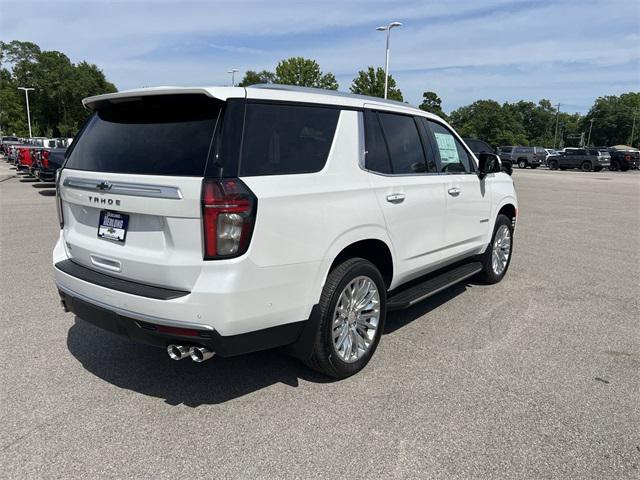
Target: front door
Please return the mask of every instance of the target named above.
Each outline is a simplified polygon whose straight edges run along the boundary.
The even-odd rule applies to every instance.
[[[464,146],[456,134],[444,125],[428,119],[426,123],[432,135],[433,141],[439,162],[438,167],[445,181],[445,201],[446,205],[445,226],[445,243],[449,256],[464,255],[475,252],[483,248],[487,242],[491,221],[490,217],[491,205],[491,192],[489,179],[480,180],[477,174],[477,169],[473,156]]]

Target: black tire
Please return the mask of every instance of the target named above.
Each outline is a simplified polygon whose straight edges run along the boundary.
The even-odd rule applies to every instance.
[[[591,163],[592,162],[586,161],[582,163],[581,168],[583,172],[588,172],[592,171],[593,167]]]
[[[524,169],[527,167],[527,163],[526,160],[519,160],[518,165],[519,168]]]
[[[551,170],[557,170],[558,168],[558,162],[555,160],[553,160],[549,162],[548,165]]]
[[[531,169],[535,169],[538,168],[538,165],[533,165],[532,164]]]
[[[512,256],[513,248],[513,227],[511,219],[505,215],[499,214],[496,220],[491,240],[485,252],[481,257],[481,262],[483,267],[482,271],[477,274],[477,278],[482,282],[488,284],[494,284],[500,282],[504,277],[509,267]],[[500,274],[496,274],[493,269],[492,264],[493,243],[498,230],[502,225],[506,225],[509,231],[511,241],[510,248],[510,253],[508,257],[506,265]]]
[[[599,167],[595,167],[594,170],[595,172],[599,172],[604,168],[601,166],[597,166]]]
[[[381,337],[386,317],[386,289],[384,281],[378,269],[370,261],[360,258],[351,258],[339,264],[331,270],[326,281],[319,300],[320,318],[319,328],[314,341],[311,356],[305,363],[312,369],[329,376],[337,378],[346,378],[362,370],[367,364],[374,354]],[[333,339],[333,313],[342,291],[349,282],[359,276],[368,276],[375,284],[380,296],[380,316],[374,339],[367,352],[359,359],[352,363],[348,363],[342,360],[336,350]]]
[[[609,167],[609,170],[612,171],[617,171],[620,169],[620,165],[619,162],[614,160],[615,161],[612,161]]]

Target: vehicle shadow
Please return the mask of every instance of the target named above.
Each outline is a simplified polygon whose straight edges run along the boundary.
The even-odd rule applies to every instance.
[[[56,193],[55,189],[48,189],[44,190],[38,190],[38,194],[39,194],[42,196],[48,197],[52,197],[56,195]]]
[[[142,344],[135,344],[128,340],[97,328],[76,317],[75,323],[68,331],[67,344],[69,351],[83,366],[87,371],[116,386],[150,396],[161,398],[169,405],[185,405],[194,408],[204,404],[221,404],[281,382],[291,387],[298,387],[300,379],[316,383],[330,383],[336,380],[312,371],[298,360],[277,350],[266,351],[229,358],[215,357],[201,365],[188,359],[177,361],[171,360],[163,350]],[[408,309],[389,313],[383,334],[390,334],[431,312],[450,300],[466,291],[470,284],[462,282]]]
[[[42,182],[40,183],[36,183],[31,186],[34,188],[55,188],[55,183],[49,182]],[[35,180],[39,182],[41,181],[39,180]]]
[[[40,181],[36,178],[32,177],[25,177],[27,178],[22,178],[18,181],[21,183],[33,183],[38,182]]]
[[[76,318],[75,324],[68,330],[67,343],[69,351],[88,371],[113,385],[149,396],[161,398],[169,405],[185,405],[194,408],[204,404],[221,404],[281,382],[291,387],[298,387],[300,379],[316,383],[331,383],[333,379],[323,376],[309,369],[298,360],[274,350],[261,352],[229,358],[215,357],[205,363],[199,364],[187,359],[180,361],[172,361],[163,350],[142,344],[134,344],[128,340],[104,331]]]

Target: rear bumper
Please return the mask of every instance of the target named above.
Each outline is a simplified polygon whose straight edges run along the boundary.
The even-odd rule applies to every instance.
[[[218,262],[203,262],[200,272],[188,289],[177,290],[133,282],[97,268],[89,268],[72,263],[66,249],[62,231],[53,253],[53,267],[56,285],[63,292],[104,309],[114,311],[121,316],[150,323],[215,331],[225,337],[255,332],[308,319],[319,296],[315,295],[310,280],[320,269],[315,263],[286,265],[274,267],[259,267],[248,257]]]
[[[149,322],[130,317],[120,310],[97,305],[67,290],[59,289],[62,304],[66,311],[72,312],[79,318],[99,328],[130,339],[136,342],[163,348],[170,344],[204,346],[219,355],[225,357],[285,346],[295,345],[294,352],[303,349],[301,339],[307,338],[302,334],[310,321],[300,321],[238,335],[222,336],[216,331],[205,326],[194,325],[190,328],[186,325],[172,326],[165,324]]]

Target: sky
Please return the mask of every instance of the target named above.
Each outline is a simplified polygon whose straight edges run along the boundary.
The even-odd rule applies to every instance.
[[[230,68],[240,69],[239,78],[247,70],[274,70],[279,60],[293,56],[316,59],[324,72],[334,72],[342,90],[347,91],[358,71],[370,66],[384,66],[385,34],[374,29],[395,20],[404,25],[392,31],[390,70],[407,102],[418,106],[424,91],[435,91],[442,99],[445,113],[479,99],[507,101],[550,99],[554,104],[560,102],[564,111],[585,113],[597,97],[640,90],[640,0],[575,0],[539,1],[525,0],[321,1],[259,1],[73,0],[0,0],[0,40],[33,41],[43,49],[63,51],[74,62],[85,60],[98,65],[119,90],[158,85],[230,85]]]

